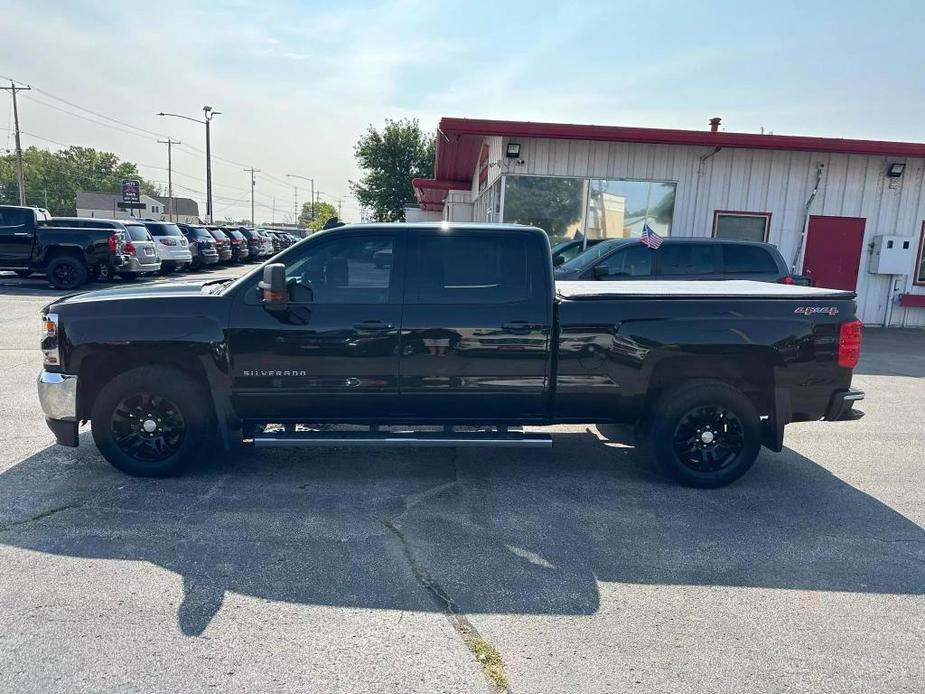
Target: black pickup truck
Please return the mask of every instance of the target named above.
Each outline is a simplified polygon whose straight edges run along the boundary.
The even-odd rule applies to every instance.
[[[50,284],[57,289],[72,290],[101,274],[108,276],[130,263],[130,257],[124,253],[124,240],[122,232],[113,229],[50,225],[51,217],[47,211],[39,208],[0,205],[0,270],[11,270],[25,278],[37,272],[45,273]]]
[[[60,444],[77,446],[78,422],[90,420],[95,443],[111,464],[132,475],[163,476],[183,472],[209,446],[445,445],[550,446],[550,436],[520,427],[561,423],[632,423],[667,472],[685,484],[704,487],[727,485],[749,469],[762,446],[781,451],[784,425],[792,421],[852,419],[861,415],[851,407],[864,393],[851,388],[852,372],[859,358],[861,330],[851,292],[743,281],[689,282],[555,282],[547,235],[529,226],[441,225],[355,225],[315,234],[242,278],[107,289],[64,297],[42,309],[44,366],[37,388],[48,423]],[[391,262],[377,265],[372,256],[390,249]]]

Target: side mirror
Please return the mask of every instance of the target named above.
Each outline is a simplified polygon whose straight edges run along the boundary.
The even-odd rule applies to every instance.
[[[561,255],[556,255],[554,256],[553,257],[553,263],[554,267],[558,267],[565,263],[565,258]]]
[[[610,274],[607,266],[603,265],[597,265],[593,267],[592,273],[595,279],[601,279],[609,276]]]
[[[263,272],[263,280],[258,284],[258,288],[261,292],[261,300],[265,308],[270,311],[285,311],[288,303],[288,296],[285,272],[285,265],[280,263],[266,265]]]

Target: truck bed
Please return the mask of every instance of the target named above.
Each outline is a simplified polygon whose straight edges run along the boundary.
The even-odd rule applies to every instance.
[[[560,300],[576,301],[600,299],[614,300],[623,298],[635,300],[643,298],[694,298],[698,299],[715,298],[787,299],[792,300],[807,299],[811,300],[832,299],[843,300],[855,298],[856,294],[850,291],[744,280],[692,281],[560,281],[556,282],[556,295]]]

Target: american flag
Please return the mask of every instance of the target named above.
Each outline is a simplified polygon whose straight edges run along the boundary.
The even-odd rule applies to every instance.
[[[640,242],[652,249],[658,249],[662,244],[664,239],[652,230],[647,223],[645,223],[640,238]]]

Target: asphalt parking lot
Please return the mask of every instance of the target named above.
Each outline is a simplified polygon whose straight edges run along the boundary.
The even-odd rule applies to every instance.
[[[552,452],[331,449],[308,451],[263,449],[228,461],[219,451],[195,474],[178,480],[141,480],[120,475],[99,456],[86,429],[77,450],[54,446],[39,409],[34,382],[40,363],[37,310],[57,294],[43,280],[0,275],[0,351],[2,438],[0,453],[0,692],[184,691],[491,692],[504,680],[513,692],[921,692],[925,689],[925,416],[925,331],[868,330],[856,383],[868,392],[860,422],[792,424],[783,454],[763,453],[751,472],[729,488],[705,492],[674,486],[659,476],[640,452],[591,426],[556,426]]]

